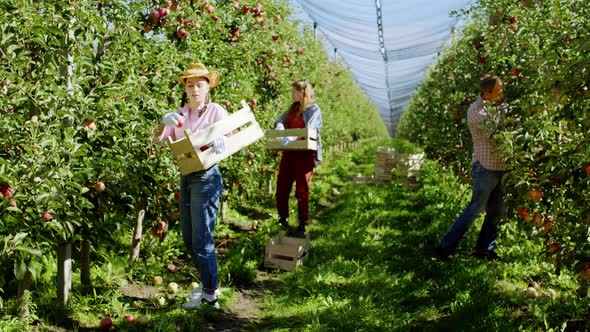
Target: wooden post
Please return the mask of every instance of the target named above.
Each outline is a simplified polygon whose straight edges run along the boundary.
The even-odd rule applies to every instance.
[[[63,244],[59,244],[57,250],[58,269],[57,274],[57,285],[58,299],[60,303],[65,305],[67,303],[71,286],[71,243],[67,243]]]
[[[140,247],[142,235],[142,225],[145,213],[145,209],[141,209],[138,214],[138,215],[135,227],[134,235],[132,241],[132,248],[130,258],[132,260],[137,260],[139,257],[140,251]]]
[[[221,221],[224,221],[226,217],[227,213],[228,205],[227,201],[223,200],[221,204]]]

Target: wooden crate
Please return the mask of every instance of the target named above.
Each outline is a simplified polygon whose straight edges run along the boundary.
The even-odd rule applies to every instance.
[[[374,173],[375,183],[386,183],[392,181],[392,171],[396,165],[396,152],[393,148],[381,147],[377,147],[376,151],[374,167]]]
[[[304,260],[307,258],[310,246],[310,241],[309,237],[303,238],[287,237],[281,234],[269,239],[268,238],[265,252],[264,266],[270,268],[277,268],[289,271],[291,271],[302,265]]]
[[[169,136],[168,144],[177,163],[182,175],[186,175],[196,171],[207,169],[230,156],[245,147],[257,141],[264,136],[264,134],[247,103],[241,100],[242,108],[236,112],[206,128],[193,133],[189,130],[185,130],[185,137],[174,141]],[[200,147],[209,145],[212,141],[230,132],[234,133],[230,136],[226,136],[226,143],[224,153],[218,154],[211,148],[201,151]]]
[[[266,130],[267,148],[271,150],[281,150],[285,151],[296,150],[317,150],[317,130],[309,128],[295,128],[297,129],[274,130]],[[287,146],[282,146],[280,139],[283,137],[291,137],[296,135],[297,139],[288,143]]]

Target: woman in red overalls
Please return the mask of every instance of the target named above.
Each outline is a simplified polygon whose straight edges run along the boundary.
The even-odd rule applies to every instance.
[[[295,196],[297,200],[299,224],[295,232],[290,232],[292,236],[305,237],[306,226],[309,219],[309,186],[314,167],[318,165],[322,159],[320,130],[322,126],[322,119],[319,106],[315,102],[315,95],[312,85],[306,80],[298,80],[292,83],[292,96],[293,102],[289,109],[277,120],[276,129],[282,130],[286,128],[311,128],[317,130],[317,151],[283,151],[278,175],[276,193],[276,201],[279,218],[279,222],[283,227],[288,228],[289,206],[289,198],[294,181],[295,183]],[[296,137],[283,137],[281,143],[284,147]]]

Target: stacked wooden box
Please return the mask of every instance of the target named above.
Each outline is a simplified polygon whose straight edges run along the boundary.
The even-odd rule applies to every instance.
[[[374,177],[373,179],[375,183],[387,183],[391,182],[392,178],[392,171],[396,166],[396,151],[392,148],[382,147],[378,147],[376,151],[375,161],[374,166]]]
[[[268,239],[265,251],[265,259],[264,263],[265,267],[281,269],[291,271],[302,265],[304,260],[307,258],[310,246],[310,241],[309,237],[305,238],[288,237],[280,234],[272,238]]]
[[[416,186],[417,184],[420,172],[421,166],[424,160],[424,153],[416,154],[406,154],[398,153],[396,156],[396,166],[394,172],[398,182],[403,185],[408,186]]]

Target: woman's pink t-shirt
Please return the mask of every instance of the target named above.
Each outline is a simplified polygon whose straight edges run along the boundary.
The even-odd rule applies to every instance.
[[[153,138],[154,142],[162,141],[170,137],[174,140],[177,140],[184,137],[184,130],[190,129],[193,133],[200,129],[204,129],[225,118],[228,117],[228,113],[221,105],[214,103],[209,103],[206,109],[200,117],[197,113],[193,113],[191,117],[189,114],[190,107],[188,104],[175,112],[181,115],[186,119],[182,127],[174,128],[166,126],[161,135]]]

